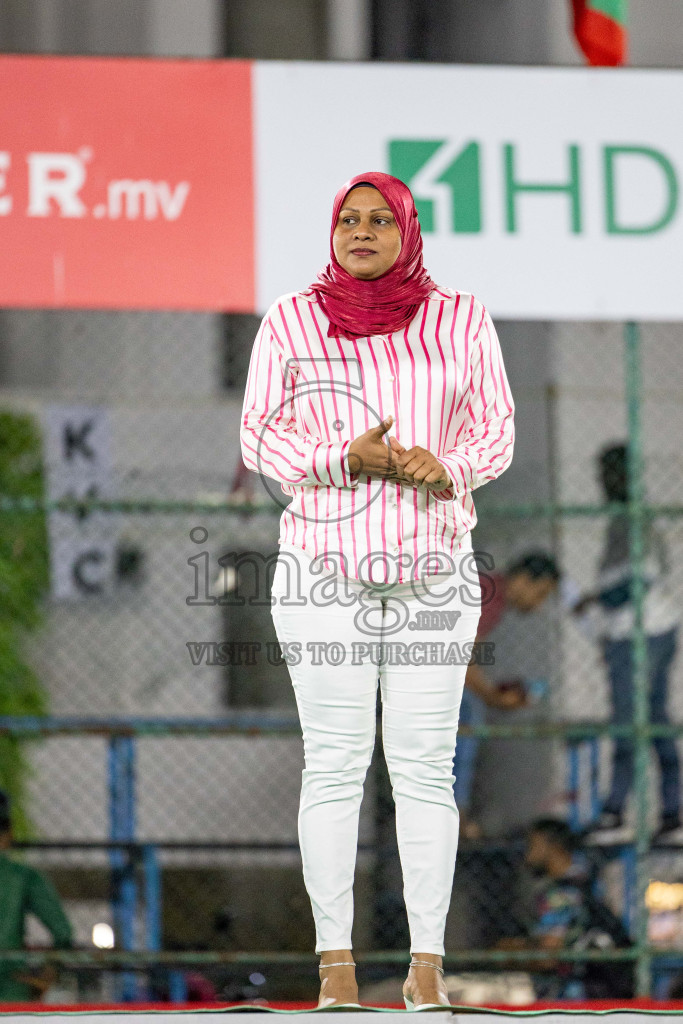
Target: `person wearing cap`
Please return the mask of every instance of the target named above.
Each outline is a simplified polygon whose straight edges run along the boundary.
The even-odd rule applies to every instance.
[[[25,948],[24,939],[26,920],[29,915],[34,914],[52,935],[55,949],[67,949],[73,947],[73,932],[58,895],[51,882],[36,869],[13,860],[9,855],[12,844],[12,831],[9,796],[0,790],[0,950],[20,950]],[[56,979],[56,971],[49,965],[34,975],[15,962],[0,960],[0,1002],[25,1002],[39,999]]]

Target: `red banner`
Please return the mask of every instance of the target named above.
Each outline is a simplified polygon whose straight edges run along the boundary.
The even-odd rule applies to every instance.
[[[252,156],[251,66],[249,62],[178,61],[4,56],[0,64],[0,305],[14,307],[119,308],[253,311],[254,305],[254,210]]]

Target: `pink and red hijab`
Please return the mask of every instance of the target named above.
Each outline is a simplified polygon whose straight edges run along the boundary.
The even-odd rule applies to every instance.
[[[328,336],[338,334],[351,338],[399,331],[410,323],[424,300],[435,286],[423,265],[423,245],[416,207],[410,189],[400,180],[386,173],[370,171],[353,177],[338,192],[334,200],[330,238],[330,262],[311,286],[330,322]],[[380,277],[373,280],[361,280],[353,277],[339,264],[335,256],[332,240],[340,210],[350,190],[361,184],[371,185],[379,190],[395,217],[402,239],[401,250],[395,264]]]

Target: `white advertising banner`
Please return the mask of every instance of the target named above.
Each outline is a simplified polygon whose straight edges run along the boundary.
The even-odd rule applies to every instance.
[[[425,241],[425,265],[437,283],[474,293],[497,318],[536,319],[615,319],[666,320],[683,318],[683,213],[680,188],[683,175],[683,132],[679,129],[683,101],[683,71],[259,62],[254,67],[254,109],[256,197],[257,307],[262,313],[278,295],[304,288],[327,261],[329,220],[334,193],[347,178],[366,170],[385,170],[407,181],[416,197]]]

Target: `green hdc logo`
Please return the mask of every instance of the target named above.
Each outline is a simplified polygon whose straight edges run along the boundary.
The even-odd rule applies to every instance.
[[[451,153],[452,145],[448,139],[413,139],[390,139],[388,147],[389,172],[404,181],[413,191],[422,230],[429,233],[447,230],[456,233],[480,233],[484,228],[486,211],[482,185],[482,148],[479,142],[471,141],[462,146],[443,167],[443,155]],[[632,145],[604,145],[601,152],[604,230],[610,235],[647,235],[662,231],[675,217],[678,205],[678,179],[672,162],[664,153],[651,147]],[[504,228],[509,233],[519,232],[521,197],[532,194],[557,194],[566,199],[567,223],[571,233],[580,234],[584,229],[585,188],[581,147],[575,143],[566,147],[567,173],[565,180],[552,182],[522,180],[517,170],[519,145],[502,144],[500,154],[504,195]],[[635,222],[621,213],[627,188],[625,172],[634,171],[633,161],[641,161],[640,168],[656,169],[664,189],[662,205],[656,216]],[[435,185],[446,186],[449,196],[448,224],[438,223],[436,199],[428,197]]]

